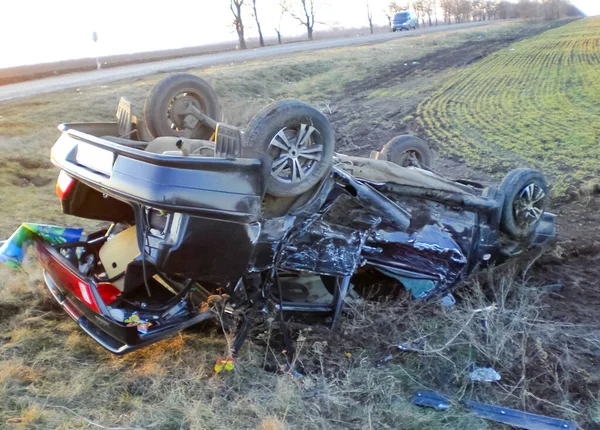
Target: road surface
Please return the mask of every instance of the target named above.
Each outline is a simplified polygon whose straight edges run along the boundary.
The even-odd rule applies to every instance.
[[[0,86],[0,102],[24,98],[65,89],[90,85],[103,84],[108,82],[166,72],[172,72],[204,67],[219,64],[240,62],[274,56],[309,51],[375,43],[402,37],[408,37],[431,33],[451,31],[459,29],[490,24],[495,21],[462,24],[446,26],[429,27],[417,30],[333,39],[329,39],[286,44],[244,51],[234,51],[139,64],[123,66],[106,69],[75,73]]]

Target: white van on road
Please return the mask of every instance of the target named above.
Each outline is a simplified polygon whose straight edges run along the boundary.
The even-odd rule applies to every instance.
[[[395,14],[393,23],[392,28],[393,31],[399,30],[401,31],[405,29],[409,30],[412,28],[416,30],[419,26],[418,18],[415,12],[406,11],[402,11]]]

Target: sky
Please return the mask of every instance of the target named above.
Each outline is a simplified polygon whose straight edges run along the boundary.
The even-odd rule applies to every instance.
[[[0,2],[0,68],[70,59],[167,49],[201,45],[236,40],[237,36],[231,24],[233,19],[229,6],[229,0],[24,0],[15,1],[5,0]],[[367,26],[366,0],[316,0],[316,20],[322,23],[315,26],[315,30],[325,30],[329,28],[354,28]],[[283,38],[305,34],[305,28],[287,14],[282,17],[278,0],[257,0],[258,14],[265,37],[276,37],[275,27],[280,27]],[[384,25],[388,22],[383,11],[390,0],[369,0],[373,15],[374,24]],[[600,15],[600,0],[571,0],[587,15]],[[257,37],[256,24],[247,6],[244,18],[247,37]],[[95,31],[98,36],[97,42],[93,42],[91,34]]]

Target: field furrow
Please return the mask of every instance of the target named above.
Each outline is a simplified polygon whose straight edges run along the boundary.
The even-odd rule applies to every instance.
[[[456,74],[437,91],[421,102],[417,110],[417,119],[427,136],[443,155],[460,157],[473,166],[494,173],[505,168],[526,164],[544,171],[554,182],[554,195],[561,197],[585,183],[596,181],[600,173],[600,58],[600,18],[587,18],[546,32],[534,38],[516,43],[489,56]]]

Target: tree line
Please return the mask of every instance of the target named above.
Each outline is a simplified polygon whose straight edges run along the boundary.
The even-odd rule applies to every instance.
[[[558,19],[564,16],[578,16],[582,13],[567,0],[520,0],[516,3],[505,0],[405,0],[401,1],[391,1],[382,12],[388,20],[388,24],[391,32],[393,18],[396,13],[403,11],[414,11],[423,25],[437,25],[441,20],[446,24],[502,19],[532,19],[536,18],[551,19]],[[319,0],[279,0],[279,6],[281,13],[279,24],[275,31],[278,37],[278,43],[282,44],[281,29],[281,18],[287,14],[305,28],[309,40],[313,40],[315,21]],[[257,3],[265,0],[228,0],[234,18],[233,25],[238,36],[240,49],[247,49],[243,13],[246,9],[250,9],[250,14],[255,21],[261,47],[265,46],[263,34],[257,9]],[[369,0],[365,0],[366,16],[371,35],[374,31],[373,20],[373,9]]]
[[[395,13],[410,10],[415,12],[422,24],[437,25],[440,12],[445,24],[502,19],[558,19],[565,16],[580,16],[581,12],[567,0],[519,0],[517,3],[505,0],[409,0],[400,2],[394,1],[390,2],[387,9],[383,11],[390,25]]]
[[[306,28],[308,39],[312,40],[315,23],[315,15],[316,9],[315,0],[280,0],[279,5],[281,12],[281,17],[288,14]],[[243,21],[242,12],[248,6],[251,10],[251,14],[256,22],[260,46],[264,48],[265,44],[257,9],[257,0],[229,0],[231,11],[234,17],[233,24],[238,36],[240,49],[247,49],[245,38],[245,29]],[[278,36],[278,43],[282,44],[281,31],[281,18],[280,23],[275,30]]]

